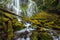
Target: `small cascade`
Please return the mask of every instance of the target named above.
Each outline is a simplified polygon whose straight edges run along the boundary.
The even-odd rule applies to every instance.
[[[60,40],[60,33],[59,35],[59,40]]]
[[[54,35],[52,32],[50,33],[53,39],[54,40],[58,40],[58,38],[59,37],[55,36]]]
[[[25,24],[24,24],[26,28],[23,29],[15,32],[15,38],[13,39],[20,40],[30,40],[30,37],[32,33],[32,31],[36,30],[34,29],[33,29],[29,26],[31,26],[31,24],[26,22]],[[16,36],[21,35],[18,37]]]
[[[51,36],[53,40],[60,40],[59,38],[60,36],[59,34],[58,37],[55,35],[55,31],[54,30],[46,29],[45,28],[46,32],[47,30],[48,32]]]

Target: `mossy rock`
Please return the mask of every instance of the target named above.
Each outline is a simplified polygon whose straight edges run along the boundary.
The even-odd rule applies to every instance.
[[[9,20],[9,18],[4,17],[2,18],[3,22],[5,22]]]
[[[11,14],[7,13],[3,13],[3,15],[4,15],[8,18],[13,19],[13,16]]]

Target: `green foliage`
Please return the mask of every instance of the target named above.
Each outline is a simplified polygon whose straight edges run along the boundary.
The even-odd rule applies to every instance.
[[[60,1],[58,0],[34,0],[36,3],[39,10],[39,11],[43,10],[44,11],[52,10],[56,10],[59,11],[60,9],[59,5],[60,7]]]
[[[60,2],[57,6],[57,10],[60,10]]]
[[[33,32],[31,36],[31,40],[38,40],[37,36],[38,38],[38,32],[36,31],[34,32]]]
[[[52,40],[52,37],[46,32],[42,32],[44,33],[40,33],[38,38],[40,39],[38,40],[49,40],[47,39]]]
[[[52,14],[44,12],[42,12],[36,15],[31,18],[32,19],[31,22],[38,26],[43,27],[53,28],[54,27],[59,28],[60,24],[59,26],[60,20],[59,18],[60,16],[56,15],[57,14]],[[34,22],[34,20],[35,20],[35,21]],[[58,21],[57,22],[57,20],[58,20]]]
[[[46,28],[50,29],[54,30],[52,29],[57,29],[58,30],[59,29],[60,31],[60,18],[59,20],[60,16],[60,15],[58,15],[50,13],[44,12],[43,11],[35,15],[30,18],[26,17],[22,18],[22,20],[24,20],[28,22],[31,22],[33,27],[34,26],[35,26],[37,30],[36,31],[38,32],[33,32],[32,37],[32,39],[30,40],[49,40],[47,39],[52,40],[51,34],[50,36],[45,30]],[[56,33],[56,35],[57,35],[57,34]]]
[[[25,17],[21,19],[29,22],[32,22],[32,25],[35,25],[41,27],[55,29],[53,28],[60,29],[60,23],[59,25],[60,21],[60,18],[59,20],[60,16],[60,15],[58,15],[50,13],[45,12],[41,12],[37,14],[30,18]]]

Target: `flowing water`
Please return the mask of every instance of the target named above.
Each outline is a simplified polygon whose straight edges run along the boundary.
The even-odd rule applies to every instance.
[[[50,32],[52,33],[50,33],[53,39],[54,40],[58,40],[58,37],[53,34],[55,33]]]
[[[12,9],[14,13],[15,12],[17,15],[22,16],[20,15],[27,17],[27,16],[30,17],[38,12],[37,10],[37,6],[35,2],[31,0],[12,0],[10,5],[8,2],[7,7],[8,9]],[[21,19],[17,17],[19,22]],[[28,7],[25,8],[26,5]],[[21,7],[22,5],[23,7]]]
[[[54,35],[57,33],[53,30],[47,29],[45,30],[48,31],[48,32],[51,36],[53,39],[54,40],[60,40],[60,33],[57,38],[57,35]]]
[[[35,2],[31,0],[29,0],[27,11],[27,15],[30,16],[34,15],[32,14],[34,13],[35,15],[38,11],[37,10],[37,6]]]
[[[31,36],[33,30],[36,30],[29,27],[31,24],[27,23],[26,23],[24,24],[26,28],[23,29],[15,32],[16,35],[15,37],[17,38],[14,39],[19,40],[30,40],[30,36]],[[16,36],[19,36],[16,34],[20,34],[20,37],[18,38]]]

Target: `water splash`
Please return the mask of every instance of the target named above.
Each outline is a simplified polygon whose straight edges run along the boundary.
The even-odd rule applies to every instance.
[[[30,40],[30,37],[27,37],[26,40]]]
[[[59,35],[59,40],[60,40],[60,33]]]

